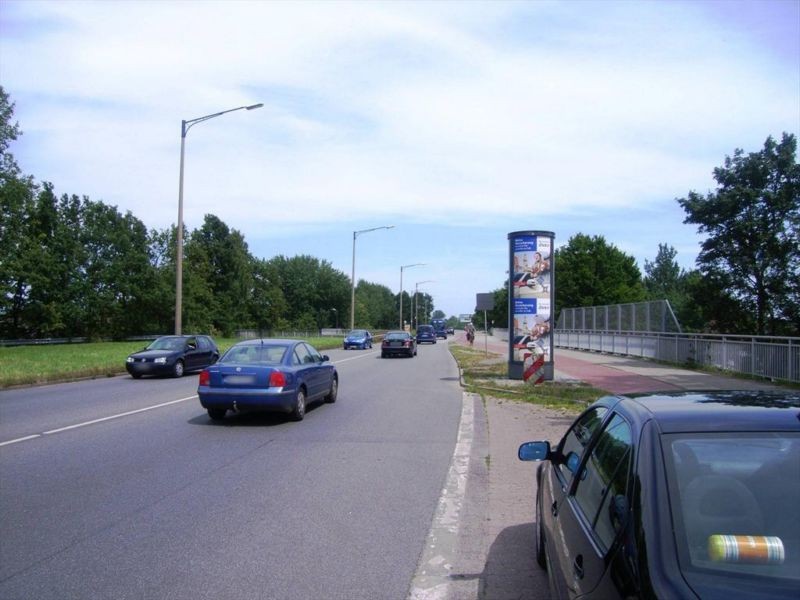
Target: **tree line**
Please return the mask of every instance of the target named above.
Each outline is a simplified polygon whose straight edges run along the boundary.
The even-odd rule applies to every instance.
[[[633,258],[599,235],[577,234],[554,253],[556,279],[554,316],[564,308],[596,306],[665,299],[669,301],[684,331],[693,332],[800,336],[800,168],[796,159],[797,143],[794,135],[784,133],[780,141],[768,137],[761,151],[746,154],[739,148],[712,172],[718,188],[704,195],[691,190],[686,197],[676,199],[686,214],[684,223],[696,225],[698,233],[706,234],[694,269],[686,271],[677,264],[675,247],[660,242],[654,261],[645,260],[643,275]],[[492,323],[508,323],[508,292],[506,285],[494,291],[496,308],[487,315]],[[476,318],[482,327],[483,315],[476,312]]]
[[[677,201],[687,214],[683,223],[695,225],[705,237],[694,270],[680,269],[673,246],[660,243],[654,261],[645,260],[643,275],[634,259],[600,236],[578,233],[554,253],[557,274],[554,316],[563,308],[668,299],[685,331],[786,335],[800,335],[800,168],[796,159],[796,137],[785,132],[779,142],[768,136],[762,150],[747,154],[738,149],[713,171],[718,189],[703,195],[693,191]],[[51,183],[38,184],[22,173],[8,147],[22,132],[13,119],[13,103],[0,85],[0,338],[81,337],[100,338],[171,332],[174,326],[176,229],[150,230],[129,211],[122,215],[116,207],[75,195],[57,195]],[[307,255],[261,259],[251,255],[243,235],[214,215],[206,215],[200,229],[184,232],[183,330],[229,336],[242,328],[262,331],[309,330],[349,324],[351,279],[324,260]],[[360,280],[356,285],[355,324],[362,327],[385,329],[397,327],[400,297],[385,286]],[[488,314],[492,324],[508,324],[508,293],[506,285],[495,291],[495,309]],[[419,293],[420,322],[446,315],[436,310],[431,295]],[[415,300],[404,291],[402,305],[408,312]],[[482,327],[483,312],[475,312],[476,323]]]
[[[150,230],[132,214],[84,196],[55,194],[53,183],[37,184],[32,177],[22,174],[8,146],[22,133],[13,119],[13,104],[0,86],[0,339],[59,337],[115,338],[171,332],[174,327],[176,229]],[[308,255],[262,259],[252,256],[243,235],[210,213],[198,229],[184,232],[183,295],[183,330],[229,336],[244,328],[266,332],[293,330],[312,331],[325,327],[349,326],[351,279],[328,262]],[[386,329],[398,326],[400,297],[385,286],[361,280],[356,285],[355,323],[363,328]],[[428,320],[434,308],[433,297],[420,291],[417,298],[421,319]],[[412,307],[413,296],[403,293],[403,308]]]

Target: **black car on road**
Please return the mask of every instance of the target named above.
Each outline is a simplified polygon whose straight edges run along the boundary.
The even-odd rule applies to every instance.
[[[390,331],[385,334],[381,346],[381,357],[386,358],[392,356],[404,356],[412,358],[417,355],[416,338],[406,331]]]
[[[175,377],[182,377],[185,372],[202,369],[216,362],[221,354],[212,337],[205,335],[172,335],[157,338],[141,351],[129,355],[126,360],[126,370],[134,378],[138,378],[144,375],[169,375]]]
[[[736,599],[800,597],[800,393],[743,391],[602,398],[584,411],[554,449],[547,441],[521,444],[519,459],[541,461],[536,473],[536,560],[548,573],[552,595],[556,598],[713,598]]]

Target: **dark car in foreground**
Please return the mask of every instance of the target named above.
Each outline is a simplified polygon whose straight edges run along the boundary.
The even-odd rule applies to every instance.
[[[417,344],[428,343],[437,344],[437,337],[435,332],[433,326],[429,325],[420,325],[417,329],[416,336],[416,340]]]
[[[723,599],[800,598],[800,394],[795,392],[775,393],[747,391],[602,398],[586,410],[553,449],[547,441],[521,444],[519,459],[541,461],[536,474],[536,560],[548,570],[551,592],[555,598],[718,598]]]
[[[210,336],[202,335],[188,335],[176,336],[160,336],[142,350],[128,356],[126,360],[126,370],[134,378],[138,378],[144,375],[170,375],[174,377],[182,377],[187,372],[202,369],[216,362],[220,356],[220,352],[215,342]]]
[[[327,355],[322,355],[310,344],[297,340],[273,339],[256,339],[237,343],[228,350],[217,363],[201,372],[197,391],[200,403],[207,411],[211,420],[223,420],[228,410],[235,412],[256,411],[281,412],[289,414],[293,420],[303,420],[308,404],[320,400],[332,403],[336,401],[338,392],[338,372]]]
[[[415,338],[409,332],[403,331],[390,331],[384,335],[381,347],[381,357],[386,358],[392,356],[402,356],[413,357],[417,355],[417,347]]]
[[[362,329],[354,329],[347,334],[343,341],[343,349],[347,350],[351,348],[362,349],[372,348],[372,336],[369,331]]]

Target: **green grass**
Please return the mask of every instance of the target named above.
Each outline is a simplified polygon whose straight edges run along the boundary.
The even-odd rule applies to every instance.
[[[128,355],[143,348],[147,342],[110,342],[8,347],[0,347],[0,389],[12,386],[58,382],[90,377],[111,377],[125,372],[125,360]],[[339,347],[341,342],[340,338],[316,337],[306,339],[320,351]],[[239,340],[231,338],[215,339],[222,353]]]
[[[497,354],[458,345],[451,345],[450,349],[462,371],[463,380],[467,390],[482,396],[533,403],[553,408],[563,409],[575,413],[582,411],[586,406],[609,392],[581,383],[567,383],[555,381],[547,381],[537,385],[508,379],[507,357]]]

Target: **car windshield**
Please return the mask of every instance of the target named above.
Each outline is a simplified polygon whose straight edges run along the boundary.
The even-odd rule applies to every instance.
[[[232,346],[223,356],[219,362],[224,363],[249,364],[280,364],[283,360],[288,348],[282,345],[244,345],[240,346]]]
[[[430,326],[420,326],[419,330],[417,331],[420,333],[431,333],[433,330],[434,329]]]
[[[165,337],[163,338],[159,338],[155,340],[147,346],[146,350],[182,350],[185,345],[185,339],[178,337]]]
[[[664,452],[667,459],[672,513],[681,566],[690,584],[706,587],[718,575],[756,579],[764,584],[796,585],[800,578],[800,520],[796,517],[800,503],[800,433],[771,433],[682,435],[666,436]]]
[[[387,333],[385,337],[386,340],[404,340],[410,337],[408,333],[396,332],[394,333]]]
[[[366,335],[366,331],[362,330],[354,330],[350,332],[349,337],[365,337]]]

